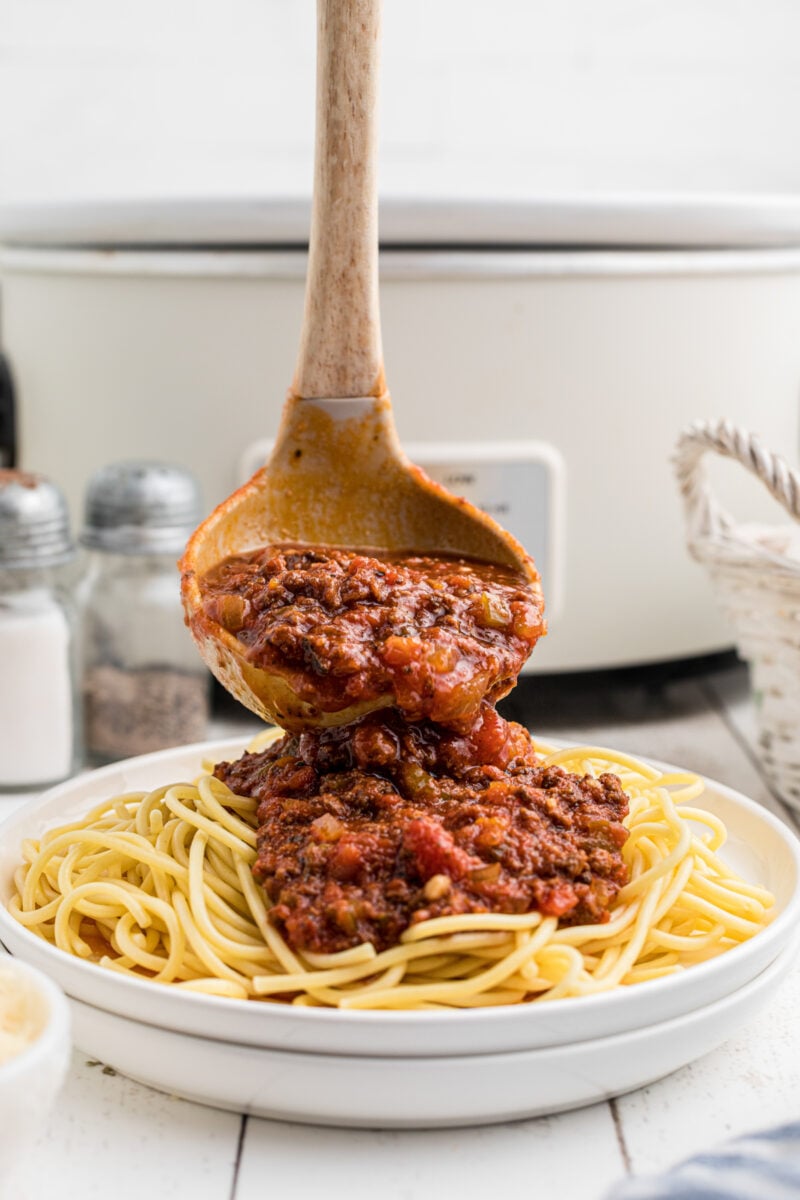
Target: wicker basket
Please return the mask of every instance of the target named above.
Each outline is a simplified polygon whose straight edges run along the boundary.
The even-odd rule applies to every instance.
[[[682,432],[674,459],[686,511],[688,545],[693,556],[708,568],[718,600],[735,632],[740,656],[750,663],[752,687],[758,716],[760,749],[764,766],[777,792],[787,802],[800,808],[800,528],[787,524],[772,527],[737,525],[718,503],[711,490],[702,461],[707,450],[738,461],[760,480],[795,521],[800,523],[800,477],[781,458],[766,451],[756,437],[725,421],[696,423]]]

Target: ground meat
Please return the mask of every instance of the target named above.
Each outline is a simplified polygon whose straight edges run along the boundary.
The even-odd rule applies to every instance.
[[[295,949],[331,953],[369,941],[379,950],[394,945],[409,924],[451,914],[538,911],[568,923],[603,922],[627,875],[621,854],[627,801],[616,776],[580,779],[540,764],[527,731],[498,717],[493,702],[508,692],[544,626],[539,585],[505,568],[458,559],[397,556],[379,560],[364,553],[323,548],[274,546],[224,562],[201,581],[206,614],[239,640],[252,664],[280,673],[297,696],[328,715],[376,709],[355,722],[291,733],[267,750],[218,767],[216,773],[234,792],[258,798],[258,851],[253,873],[272,901],[270,917]]]
[[[544,629],[543,606],[539,586],[507,568],[453,557],[387,556],[379,560],[364,553],[324,548],[274,546],[226,560],[201,580],[205,613],[238,639],[253,664],[281,673],[297,696],[329,714],[374,701],[396,705],[411,721],[426,718],[456,728],[470,728],[484,698],[495,702],[512,688],[520,669]]]
[[[622,824],[628,801],[615,775],[579,779],[556,767],[539,766],[529,735],[519,726],[506,723],[486,704],[471,729],[458,735],[427,722],[411,725],[398,713],[376,713],[346,728],[288,735],[266,751],[217,767],[216,774],[236,792],[259,799],[258,857],[253,871],[272,901],[271,918],[295,949],[329,953],[369,941],[379,950],[395,944],[408,925],[437,916],[481,912],[540,912],[568,923],[603,922],[627,876],[620,850],[628,834]]]

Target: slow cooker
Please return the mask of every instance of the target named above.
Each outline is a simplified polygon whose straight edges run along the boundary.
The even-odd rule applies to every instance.
[[[550,632],[529,663],[534,671],[576,670],[653,662],[714,652],[730,644],[703,575],[685,551],[681,510],[669,460],[680,428],[693,418],[725,416],[761,433],[768,446],[796,458],[800,381],[800,200],[765,196],[539,196],[439,192],[412,198],[407,187],[381,200],[382,300],[386,365],[401,438],[411,454],[454,491],[481,503],[526,544],[540,563],[549,604]],[[51,475],[66,491],[76,519],[88,475],[109,460],[146,456],[186,465],[198,475],[210,509],[263,460],[293,368],[304,286],[308,199],[276,195],[257,199],[81,204],[8,210],[0,214],[0,343],[13,383],[13,406],[5,388],[6,457]],[[728,503],[752,519],[761,519],[764,501],[738,477],[722,481]]]

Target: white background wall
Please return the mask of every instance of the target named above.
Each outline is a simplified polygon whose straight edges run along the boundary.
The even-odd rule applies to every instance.
[[[397,192],[447,188],[457,180],[490,194],[499,178],[504,190],[519,192],[685,189],[800,190],[800,4],[795,0],[386,0],[383,102],[383,189]],[[314,0],[0,0],[0,202],[77,197],[213,195],[305,192],[309,185],[313,94]]]

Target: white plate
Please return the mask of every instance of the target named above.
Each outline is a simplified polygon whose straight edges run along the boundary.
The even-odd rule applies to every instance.
[[[74,1034],[77,1047],[122,1073],[162,1091],[216,1107],[309,1124],[383,1128],[440,1127],[501,1122],[549,1114],[607,1099],[655,1081],[718,1046],[768,1001],[795,960],[796,944],[792,944],[761,974],[723,999],[674,1019],[610,1037],[514,1053],[431,1058],[383,1058],[295,1053],[218,1041],[162,1030],[72,1001]]]
[[[292,1051],[393,1057],[494,1054],[596,1039],[671,1019],[724,997],[757,976],[785,948],[800,923],[800,844],[784,825],[763,808],[721,784],[709,782],[702,803],[724,820],[730,835],[724,856],[744,876],[769,888],[776,896],[776,918],[765,930],[746,943],[684,973],[595,996],[530,1005],[451,1012],[343,1012],[204,996],[122,976],[58,951],[17,923],[6,911],[23,838],[39,836],[45,829],[79,816],[108,795],[194,778],[203,758],[235,757],[243,750],[242,740],[228,740],[164,751],[112,765],[63,784],[18,810],[0,827],[0,940],[16,955],[38,967],[57,980],[70,997],[121,1016],[194,1035]]]

